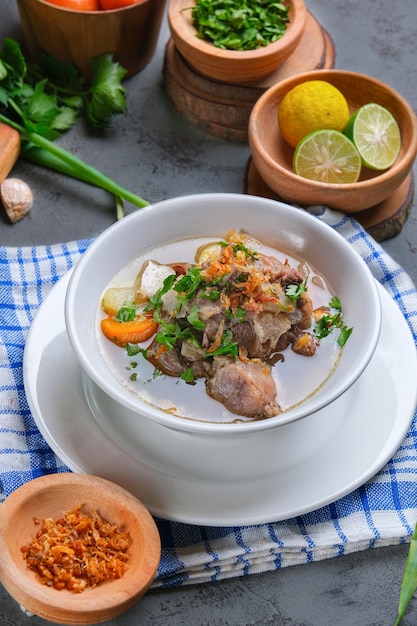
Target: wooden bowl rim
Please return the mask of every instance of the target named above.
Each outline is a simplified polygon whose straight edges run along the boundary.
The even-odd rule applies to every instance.
[[[185,46],[200,54],[205,54],[224,61],[252,61],[276,54],[296,44],[301,36],[305,26],[307,10],[304,0],[288,0],[290,10],[294,15],[294,19],[290,21],[283,36],[278,40],[258,49],[245,51],[224,50],[215,46],[210,42],[196,37],[196,30],[190,19],[184,18],[182,10],[195,4],[195,0],[169,0],[167,13],[169,25],[173,39],[177,42],[181,41]]]
[[[82,16],[83,15],[95,16],[127,12],[128,11],[148,3],[153,0],[141,0],[141,2],[134,4],[114,9],[101,10],[95,11],[78,11],[74,9],[69,8],[51,4],[46,0],[30,0],[33,2],[43,5],[52,11],[53,10],[57,10],[58,12],[78,15]],[[17,0],[23,4],[24,4],[26,0]]]
[[[383,183],[399,174],[403,170],[408,172],[411,168],[417,153],[417,116],[408,101],[396,90],[377,78],[354,71],[337,69],[323,69],[301,73],[283,80],[271,87],[261,95],[255,104],[251,112],[248,129],[250,146],[256,145],[259,157],[273,169],[280,172],[296,185],[302,184],[317,190],[324,189],[338,191],[369,191],[375,186],[375,182]],[[367,81],[380,87],[392,95],[395,100],[400,103],[407,115],[412,131],[411,136],[415,138],[409,142],[408,150],[389,169],[382,171],[375,177],[348,184],[324,183],[303,178],[284,167],[277,161],[271,157],[259,140],[257,133],[257,121],[260,112],[267,102],[274,98],[276,94],[285,91],[285,87],[297,81],[297,84],[309,80],[328,80],[337,75]]]
[[[97,476],[73,473],[58,473],[38,477],[21,486],[8,496],[0,507],[0,581],[9,593],[25,608],[40,616],[53,621],[57,619],[66,623],[89,624],[104,620],[119,614],[128,608],[145,593],[152,583],[158,568],[161,550],[160,536],[153,517],[143,504],[128,491],[116,484]],[[40,584],[35,578],[34,572],[26,568],[23,557],[21,563],[16,561],[17,554],[10,551],[10,526],[15,515],[21,515],[22,507],[27,506],[45,492],[55,489],[58,496],[64,491],[81,489],[90,489],[94,495],[103,492],[108,506],[113,505],[127,512],[130,525],[129,529],[139,544],[139,534],[141,546],[136,545],[131,570],[129,566],[121,578],[104,582],[95,588],[87,588],[83,593],[75,593],[65,589],[59,590]],[[62,515],[71,507],[63,504]],[[113,522],[120,524],[116,511]],[[34,525],[33,534],[37,530]],[[31,541],[28,535],[27,542]]]

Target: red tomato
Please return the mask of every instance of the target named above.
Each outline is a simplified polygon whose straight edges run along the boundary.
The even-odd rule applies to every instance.
[[[100,5],[99,0],[47,0],[48,3],[62,8],[75,10],[78,11],[100,11]]]
[[[100,4],[102,10],[109,10],[122,8],[136,4],[141,2],[143,0],[99,0]]]

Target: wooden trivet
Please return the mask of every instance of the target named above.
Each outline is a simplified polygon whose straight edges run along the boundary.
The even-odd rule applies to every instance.
[[[368,209],[348,214],[357,220],[374,239],[380,242],[398,235],[408,217],[414,194],[414,176],[412,171],[395,192],[384,201]],[[259,174],[253,163],[252,159],[249,159],[245,173],[244,186],[244,192],[250,195],[254,195],[279,200],[283,200],[279,196],[272,191]]]
[[[247,130],[250,114],[257,99],[270,87],[282,80],[298,73],[320,69],[330,69],[334,67],[335,51],[331,38],[311,13],[307,12],[305,31],[299,44],[291,56],[273,72],[260,81],[244,84],[230,84],[212,80],[203,76],[193,69],[176,49],[172,39],[168,41],[165,52],[163,72],[166,90],[173,104],[180,114],[194,125],[211,134],[226,140],[238,142],[248,142]]]

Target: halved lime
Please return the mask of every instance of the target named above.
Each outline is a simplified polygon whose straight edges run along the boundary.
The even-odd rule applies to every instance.
[[[401,145],[401,137],[398,125],[393,115],[384,107],[375,103],[369,103],[358,109],[351,117],[344,131],[344,132],[354,143],[360,153],[363,164],[371,169],[380,170],[384,170],[390,168],[397,158]]]
[[[360,156],[354,144],[341,131],[324,129],[313,132],[300,141],[296,148],[293,159],[293,169],[296,174],[314,181],[326,183],[347,184],[356,182],[359,177],[362,165]]]

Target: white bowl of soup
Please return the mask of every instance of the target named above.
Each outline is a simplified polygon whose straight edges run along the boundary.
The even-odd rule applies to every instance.
[[[127,216],[106,230],[94,241],[77,264],[70,279],[65,302],[66,328],[73,348],[84,373],[90,405],[94,408],[105,397],[117,408],[108,432],[123,433],[126,450],[135,454],[134,440],[148,438],[147,453],[156,466],[171,468],[175,465],[180,474],[197,469],[204,478],[229,467],[231,449],[235,455],[232,473],[241,476],[242,467],[249,476],[253,468],[247,460],[247,449],[240,458],[235,445],[251,446],[245,434],[260,439],[295,422],[313,417],[343,394],[355,383],[368,365],[377,346],[381,325],[381,307],[376,283],[363,259],[341,235],[317,218],[304,211],[273,200],[240,194],[212,193],[185,196],[162,201]],[[207,458],[199,456],[199,446],[213,446],[217,455],[216,466]],[[164,446],[165,429],[170,429],[169,446]]]

